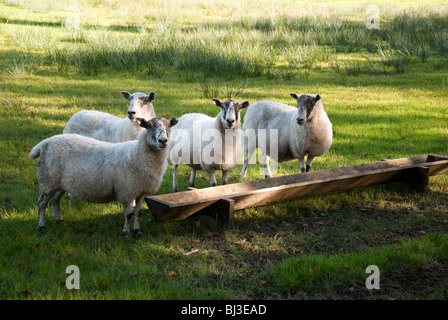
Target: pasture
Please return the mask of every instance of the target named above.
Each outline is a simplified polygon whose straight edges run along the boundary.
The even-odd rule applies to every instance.
[[[59,226],[53,221],[51,206],[47,210],[47,233],[36,231],[38,190],[36,174],[37,160],[28,159],[29,150],[43,139],[60,133],[71,116],[82,109],[101,110],[125,118],[128,103],[120,96],[120,91],[157,93],[153,104],[157,116],[168,118],[198,111],[214,117],[220,110],[210,102],[212,98],[256,101],[271,100],[294,105],[289,92],[319,94],[333,126],[335,141],[324,157],[314,159],[312,171],[424,154],[448,155],[448,7],[446,1],[297,1],[175,0],[133,1],[97,0],[60,1],[0,0],[0,299],[261,299],[448,299],[448,174],[430,177],[428,194],[420,194],[395,186],[377,186],[305,198],[236,211],[234,229],[207,226],[192,219],[182,221],[156,223],[145,205],[141,220],[143,237],[125,239],[121,233],[123,213],[120,203],[92,204],[65,197],[60,202],[65,221]],[[382,273],[380,290],[365,288],[368,265],[377,265]],[[366,7],[374,3],[380,10],[379,30],[366,28]],[[68,290],[66,267],[76,265],[80,271],[80,289]],[[298,161],[281,163],[275,176],[299,173]],[[190,170],[186,165],[179,165],[179,190],[187,189]],[[170,164],[158,194],[171,193],[171,169]],[[247,180],[263,179],[259,174],[260,164],[249,165]],[[241,163],[229,175],[228,183],[240,182]],[[207,175],[202,171],[196,182],[198,188],[209,187]]]

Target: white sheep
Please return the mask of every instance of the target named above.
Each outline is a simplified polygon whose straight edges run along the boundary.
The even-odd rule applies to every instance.
[[[266,138],[266,145],[264,150],[262,150],[262,161],[265,172],[265,178],[272,177],[271,171],[269,165],[269,158],[271,157],[278,162],[293,160],[298,159],[301,172],[308,172],[315,157],[323,155],[331,147],[333,135],[332,125],[324,109],[319,95],[298,95],[294,93],[290,93],[291,97],[297,100],[297,108],[281,103],[269,101],[262,101],[252,104],[250,108],[246,112],[243,123],[243,129],[245,136],[247,131],[254,130],[256,137],[256,143],[249,143],[243,138],[244,161],[240,177],[245,177],[249,160],[252,156],[256,147],[264,148],[260,145],[258,133],[260,129],[265,129],[268,137],[271,129],[276,129],[278,134],[278,145],[271,148],[270,139]],[[304,157],[308,155],[305,168]],[[274,155],[276,147],[278,152]]]
[[[140,126],[146,129],[136,140],[120,143],[110,143],[75,134],[67,134],[57,135],[42,141],[31,150],[29,157],[33,159],[40,157],[37,167],[37,174],[40,192],[38,203],[39,211],[38,230],[45,230],[45,210],[50,199],[52,200],[55,219],[58,223],[63,220],[60,210],[60,200],[64,192],[70,192],[73,197],[89,202],[103,203],[117,201],[122,204],[125,217],[123,232],[127,237],[130,233],[129,223],[134,199],[136,203],[134,211],[135,217],[133,231],[139,234],[140,224],[139,218],[141,211],[143,198],[158,191],[165,173],[167,164],[167,156],[168,134],[169,128],[177,124],[177,119],[173,117],[170,121],[163,118],[154,118],[148,121],[141,118],[135,119]]]
[[[215,118],[199,113],[185,114],[178,119],[179,123],[172,131],[170,139],[170,152],[169,156],[172,164],[173,182],[172,192],[177,192],[177,173],[179,163],[183,162],[192,168],[192,170],[189,183],[190,187],[194,187],[196,172],[201,169],[207,172],[209,176],[211,186],[216,186],[215,170],[222,170],[222,178],[221,183],[226,185],[228,172],[234,167],[238,161],[241,154],[241,123],[240,114],[241,110],[249,106],[249,102],[245,100],[242,104],[232,99],[222,102],[218,99],[212,99],[213,103],[222,109]]]
[[[130,102],[126,118],[121,118],[104,112],[88,110],[84,110],[77,113],[72,116],[67,123],[63,131],[64,134],[78,134],[99,140],[116,143],[137,139],[138,136],[144,129],[140,127],[136,120],[137,118],[150,119],[156,117],[152,103],[156,94],[152,92],[148,95],[141,92],[136,92],[132,94],[122,90],[121,95]]]

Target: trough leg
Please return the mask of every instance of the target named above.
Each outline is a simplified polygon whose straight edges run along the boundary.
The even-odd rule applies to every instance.
[[[429,189],[428,185],[429,183],[429,168],[424,166],[419,166],[421,167],[416,167],[411,170],[405,177],[403,180],[403,182],[407,183],[412,189],[419,193],[424,193],[428,191]]]
[[[233,228],[234,224],[234,207],[235,201],[232,199],[222,199],[216,203],[216,221],[218,226],[226,226],[230,228]]]
[[[195,213],[192,217],[197,218],[202,222],[213,225],[221,227],[226,227],[233,228],[234,224],[234,205],[235,201],[232,199],[221,199],[209,206]]]

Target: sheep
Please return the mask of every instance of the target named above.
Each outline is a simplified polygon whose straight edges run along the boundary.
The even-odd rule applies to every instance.
[[[290,96],[297,101],[298,108],[293,107],[285,104],[269,101],[262,101],[252,104],[245,114],[243,125],[244,136],[250,130],[255,130],[256,143],[250,144],[243,138],[244,161],[240,177],[243,178],[246,176],[248,162],[257,147],[264,148],[260,144],[258,131],[265,128],[268,136],[271,129],[277,129],[278,139],[278,145],[271,147],[271,143],[270,139],[266,138],[266,146],[262,152],[262,161],[266,178],[272,177],[271,171],[269,165],[269,158],[272,156],[277,162],[288,161],[294,159],[298,159],[300,169],[302,173],[310,171],[311,166],[315,157],[324,155],[331,145],[333,137],[332,124],[324,110],[320,95],[298,95],[290,92]],[[308,155],[305,168],[304,157]],[[274,152],[276,147],[278,152]],[[271,152],[279,154],[270,154]]]
[[[178,122],[174,117],[169,120],[162,118],[154,118],[148,121],[138,117],[136,121],[144,130],[137,140],[119,143],[110,143],[75,134],[63,134],[54,136],[42,141],[32,148],[29,157],[33,159],[40,157],[37,167],[37,174],[40,193],[38,201],[38,211],[39,215],[38,230],[45,231],[45,210],[50,199],[52,200],[55,220],[62,223],[62,215],[60,209],[60,202],[62,195],[66,192],[70,192],[73,197],[89,202],[102,203],[117,201],[122,204],[125,218],[123,233],[126,237],[130,235],[130,222],[133,200],[136,204],[134,211],[135,217],[133,229],[136,234],[140,235],[140,218],[143,198],[158,191],[167,167],[168,130]]]
[[[192,168],[189,184],[190,187],[194,187],[196,174],[197,170],[201,169],[207,172],[209,176],[211,186],[216,186],[215,170],[222,170],[222,177],[221,184],[226,184],[229,170],[235,167],[241,153],[241,123],[240,114],[241,110],[249,106],[249,101],[245,101],[240,104],[237,100],[230,99],[223,102],[215,98],[211,101],[221,109],[215,119],[204,114],[196,113],[186,114],[180,117],[178,125],[172,131],[170,139],[170,147],[169,158],[172,165],[173,181],[172,192],[177,192],[177,174],[179,162],[183,162]],[[214,139],[210,142],[210,136]]]
[[[135,119],[139,118],[150,119],[156,117],[152,103],[156,94],[152,92],[148,95],[141,92],[136,92],[132,94],[126,91],[122,91],[121,95],[130,102],[126,118],[121,118],[104,112],[88,110],[84,110],[77,113],[72,116],[67,123],[62,134],[78,134],[99,140],[114,143],[124,142],[137,139],[138,135],[144,130]]]

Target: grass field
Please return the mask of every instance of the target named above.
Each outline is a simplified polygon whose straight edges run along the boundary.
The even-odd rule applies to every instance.
[[[124,118],[128,105],[118,92],[155,91],[157,96],[153,103],[158,116],[170,117],[192,112],[202,112],[214,116],[219,112],[209,99],[273,100],[294,105],[289,92],[319,94],[334,127],[334,142],[329,152],[314,162],[313,170],[323,169],[430,153],[448,156],[448,7],[446,1],[314,1],[188,1],[125,1],[103,0],[53,1],[1,0],[0,8],[0,299],[448,299],[448,174],[430,177],[430,193],[418,194],[393,186],[378,186],[278,203],[236,212],[235,229],[222,229],[198,224],[193,220],[162,223],[154,222],[146,205],[142,218],[143,239],[125,239],[121,234],[123,216],[120,204],[90,204],[65,197],[61,203],[65,222],[58,226],[52,219],[51,208],[47,209],[47,233],[37,232],[37,207],[36,162],[28,158],[29,149],[43,139],[61,133],[67,121],[75,112],[85,109],[102,110]],[[81,277],[79,290],[67,290],[65,269],[70,265],[78,265]],[[376,264],[381,272],[381,289],[366,289],[366,268]],[[376,4],[380,10],[380,29],[367,29],[365,19],[366,6]],[[297,161],[280,163],[277,175],[299,173]],[[179,190],[186,190],[189,176],[187,166],[179,166]],[[171,191],[171,172],[169,167],[159,193]],[[259,179],[259,164],[249,167],[247,180]],[[238,165],[230,174],[229,183],[240,182]],[[208,181],[204,172],[197,180],[197,187],[208,187]]]

